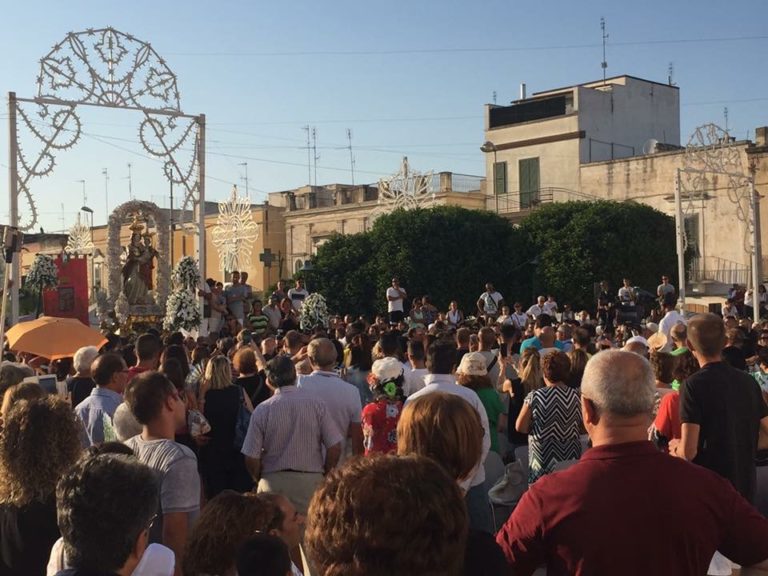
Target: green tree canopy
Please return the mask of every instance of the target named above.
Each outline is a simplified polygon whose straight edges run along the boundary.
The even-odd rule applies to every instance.
[[[314,261],[312,290],[322,292],[333,312],[371,315],[386,310],[385,291],[394,275],[399,277],[410,298],[429,294],[434,304],[443,311],[454,298],[468,315],[475,313],[475,303],[486,282],[492,282],[509,303],[517,299],[527,305],[538,293],[553,293],[560,303],[570,303],[575,307],[593,307],[593,285],[605,278],[617,289],[623,277],[628,276],[632,282],[653,292],[662,274],[676,277],[675,232],[673,219],[652,208],[632,202],[599,201],[549,204],[542,206],[516,226],[494,213],[447,206],[407,211],[400,210],[379,218],[369,232],[352,235],[336,235],[320,247]]]
[[[642,287],[654,293],[662,273],[676,279],[675,227],[674,219],[651,207],[633,202],[598,201],[594,202],[571,202],[544,205],[521,222],[520,231],[525,239],[523,246],[530,258],[539,260],[532,281],[534,290],[555,294],[560,303],[568,302],[579,307],[591,307],[594,303],[594,284],[606,278],[616,291],[623,277],[628,277],[633,285]]]
[[[380,217],[369,232],[345,236],[336,235],[320,247],[314,262],[317,287],[326,297],[330,308],[337,312],[354,311],[369,315],[386,310],[385,292],[393,276],[398,276],[411,298],[429,293],[434,304],[444,311],[451,300],[456,299],[467,314],[474,313],[476,300],[485,282],[490,281],[501,288],[511,283],[513,274],[510,270],[517,233],[509,221],[490,212],[469,210],[454,206],[439,207],[407,211],[401,210]]]

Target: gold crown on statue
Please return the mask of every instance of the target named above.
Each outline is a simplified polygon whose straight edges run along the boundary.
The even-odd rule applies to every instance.
[[[133,220],[129,228],[135,233],[140,234],[144,230],[144,226],[141,220],[140,221],[141,215],[137,213],[133,215]]]

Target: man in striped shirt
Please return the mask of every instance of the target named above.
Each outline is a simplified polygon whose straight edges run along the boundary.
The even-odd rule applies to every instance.
[[[342,435],[332,420],[325,402],[307,392],[296,387],[296,369],[288,356],[278,356],[266,364],[267,385],[274,391],[274,396],[255,407],[242,448],[247,468],[258,488],[258,492],[280,493],[288,497],[301,514],[306,514],[312,495],[323,479],[323,475],[337,464],[341,453]]]

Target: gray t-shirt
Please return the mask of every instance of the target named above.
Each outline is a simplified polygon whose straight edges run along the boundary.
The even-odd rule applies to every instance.
[[[125,444],[133,450],[138,460],[156,472],[161,486],[158,514],[150,533],[150,542],[162,543],[162,517],[163,513],[187,512],[190,530],[199,513],[200,499],[200,484],[197,468],[197,459],[194,453],[187,447],[168,439],[144,440],[138,435],[127,440]]]
[[[244,318],[244,300],[249,295],[249,289],[247,286],[240,284],[234,284],[227,287],[225,291],[225,295],[227,302],[227,306],[235,317],[241,320]],[[233,301],[232,301],[232,297],[241,297],[244,299]]]

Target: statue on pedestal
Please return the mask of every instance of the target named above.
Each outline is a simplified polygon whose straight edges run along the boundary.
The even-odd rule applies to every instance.
[[[122,291],[130,305],[143,305],[154,304],[149,292],[153,287],[152,274],[154,266],[153,262],[158,253],[152,245],[152,238],[149,232],[144,233],[144,226],[139,219],[139,215],[135,213],[130,228],[132,232],[130,243],[125,249],[126,255],[125,263],[122,269]]]

